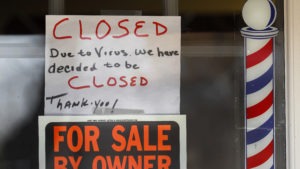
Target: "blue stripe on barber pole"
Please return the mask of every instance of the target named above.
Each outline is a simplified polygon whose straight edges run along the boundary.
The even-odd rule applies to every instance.
[[[262,139],[267,135],[268,135],[273,128],[274,123],[274,119],[273,114],[263,125],[254,130],[247,132],[246,136],[247,138],[247,144],[252,144]]]
[[[246,94],[250,94],[256,92],[266,86],[273,78],[273,64],[262,76],[258,77],[258,78],[246,83]]]

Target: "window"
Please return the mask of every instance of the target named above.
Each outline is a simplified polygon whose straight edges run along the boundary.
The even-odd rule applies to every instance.
[[[224,1],[220,0],[202,1],[167,0],[161,1],[157,0],[145,1],[132,0],[128,1],[116,0],[105,1],[101,0],[57,0],[41,1],[35,0],[23,1],[11,0],[1,4],[0,29],[0,84],[1,88],[0,103],[0,168],[24,169],[38,168],[38,135],[37,116],[43,114],[44,102],[44,54],[45,14],[87,15],[180,15],[182,19],[182,34],[181,47],[182,51],[181,70],[181,114],[187,114],[187,153],[189,169],[217,169],[221,168],[239,169],[245,166],[244,107],[245,103],[244,98],[244,41],[239,29],[246,26],[242,19],[241,12],[245,0],[232,0]],[[277,168],[286,168],[285,143],[285,100],[284,33],[283,0],[277,0],[275,3],[278,13],[274,26],[280,30],[276,38],[275,77],[275,96],[276,164]]]

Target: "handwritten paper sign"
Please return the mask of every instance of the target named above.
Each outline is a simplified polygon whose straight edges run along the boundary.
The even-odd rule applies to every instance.
[[[138,109],[150,114],[164,113],[169,114],[179,113],[180,95],[180,42],[181,38],[180,23],[180,17],[160,17],[138,16],[46,16],[45,81],[45,114],[92,114],[94,110],[99,108],[118,109]]]
[[[161,116],[153,115],[141,115],[137,116],[131,115],[123,115],[119,116],[43,116],[39,117],[39,169],[60,169],[64,168],[73,169],[97,169],[99,168],[112,169],[186,169],[187,165],[186,158],[186,116],[182,115]]]

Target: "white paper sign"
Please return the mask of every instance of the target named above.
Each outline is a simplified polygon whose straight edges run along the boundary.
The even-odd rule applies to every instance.
[[[138,109],[150,114],[174,114],[179,113],[180,97],[180,57],[181,53],[180,46],[181,37],[180,22],[180,17],[121,16],[46,16],[45,81],[45,114],[92,114],[95,109],[103,108],[112,109]]]

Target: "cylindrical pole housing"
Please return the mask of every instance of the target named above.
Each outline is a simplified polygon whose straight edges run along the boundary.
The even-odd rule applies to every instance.
[[[275,164],[274,162],[275,152],[274,147],[275,143],[274,114],[274,44],[274,38],[278,32],[277,28],[271,27],[265,30],[254,30],[248,27],[241,29],[241,32],[245,39],[245,105],[246,103],[245,110],[245,136],[246,158],[246,163],[245,168],[249,169],[253,168],[268,169],[273,169]]]

